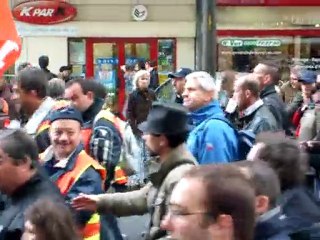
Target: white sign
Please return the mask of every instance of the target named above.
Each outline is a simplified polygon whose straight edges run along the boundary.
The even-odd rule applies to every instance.
[[[75,27],[71,26],[58,25],[60,26],[54,25],[48,25],[44,26],[40,25],[33,25],[19,22],[15,22],[16,26],[19,36],[23,37],[44,36],[59,36],[70,37],[74,37],[78,36],[78,35],[79,30]]]
[[[147,8],[143,5],[137,5],[133,7],[132,12],[132,16],[135,21],[142,21],[146,20],[148,13]]]

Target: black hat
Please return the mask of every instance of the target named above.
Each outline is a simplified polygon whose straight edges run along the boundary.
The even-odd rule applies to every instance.
[[[66,107],[64,108],[63,108],[53,111],[50,117],[50,119],[51,123],[57,120],[64,119],[68,119],[78,121],[82,126],[83,122],[83,119],[81,113],[81,112],[76,109],[72,107]]]
[[[171,135],[183,133],[188,132],[190,129],[188,125],[188,113],[186,109],[179,104],[170,103],[163,103],[155,102],[153,104],[146,121],[140,124],[139,124],[138,128],[145,133],[158,134],[164,134]]]
[[[177,71],[178,72],[173,73],[169,73],[168,76],[170,78],[185,78],[188,74],[192,73],[192,70],[188,68],[182,68]]]
[[[72,66],[70,65],[66,66],[61,66],[59,70],[59,72],[62,72],[67,70],[70,71],[72,70]]]

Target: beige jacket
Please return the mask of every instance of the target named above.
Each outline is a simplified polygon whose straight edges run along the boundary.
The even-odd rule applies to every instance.
[[[98,203],[98,213],[111,213],[118,216],[142,215],[148,212],[151,214],[151,221],[149,230],[146,239],[160,239],[166,237],[166,232],[160,229],[160,223],[166,212],[172,190],[175,184],[181,179],[183,175],[195,165],[196,161],[192,155],[187,149],[184,144],[179,146],[171,152],[166,160],[161,164],[159,164],[159,169],[154,173],[150,174],[150,181],[146,186],[139,190],[130,192],[122,193],[105,194],[97,195]]]

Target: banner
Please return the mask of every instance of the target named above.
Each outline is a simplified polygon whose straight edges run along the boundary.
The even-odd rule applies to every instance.
[[[1,15],[0,24],[0,76],[2,76],[7,69],[15,63],[20,54],[21,50],[21,40],[18,35],[12,15],[11,11],[8,4],[9,0],[0,0],[0,17]]]

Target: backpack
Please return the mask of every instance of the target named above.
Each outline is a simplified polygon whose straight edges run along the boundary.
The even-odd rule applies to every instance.
[[[235,126],[225,117],[222,115],[215,115],[206,120],[207,122],[210,120],[219,120],[224,122],[230,126],[235,132],[238,140],[238,159],[235,160],[246,160],[246,158],[249,152],[255,143],[256,136],[254,132],[250,130],[237,130]]]

